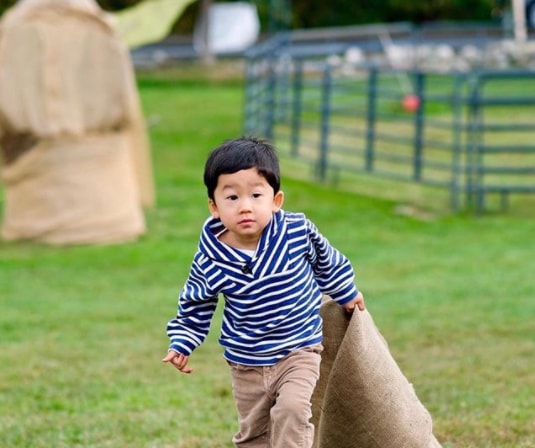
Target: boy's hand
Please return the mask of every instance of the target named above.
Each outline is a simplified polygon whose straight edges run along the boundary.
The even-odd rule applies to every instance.
[[[161,361],[165,363],[170,363],[178,370],[183,373],[188,374],[192,373],[193,370],[189,367],[186,366],[189,360],[189,357],[183,354],[177,352],[171,349],[167,354]]]
[[[349,302],[343,305],[344,309],[349,313],[353,313],[353,311],[357,308],[361,311],[365,311],[365,304],[363,294],[360,292],[358,292],[357,296]]]

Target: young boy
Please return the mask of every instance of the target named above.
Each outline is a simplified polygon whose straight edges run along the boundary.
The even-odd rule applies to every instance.
[[[205,340],[220,293],[224,298],[223,321],[219,340],[231,370],[232,382],[239,420],[239,430],[232,439],[236,447],[288,448],[312,446],[314,429],[311,423],[311,397],[319,375],[322,334],[322,323],[319,313],[323,293],[329,295],[349,312],[365,309],[364,298],[354,285],[354,273],[349,261],[327,241],[303,214],[282,211],[284,195],[280,188],[279,164],[274,148],[266,142],[252,138],[238,138],[224,143],[211,153],[205,165],[204,182],[208,191],[208,204],[211,216],[203,226],[199,247],[192,264],[189,276],[179,296],[177,317],[168,322],[167,333],[170,339],[169,353],[162,359],[184,373],[192,373],[188,365],[189,355]]]

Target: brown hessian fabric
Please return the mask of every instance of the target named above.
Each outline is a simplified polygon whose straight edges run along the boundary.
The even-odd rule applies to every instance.
[[[109,16],[103,12],[94,0],[22,0],[3,15],[0,25],[0,165],[5,200],[1,235],[4,240],[32,240],[53,244],[119,243],[137,238],[146,231],[143,207],[154,204],[154,193],[148,136],[143,119],[133,70],[128,50],[119,37]]]
[[[313,397],[313,422],[316,427],[314,448],[437,448],[441,446],[433,434],[432,419],[429,413],[419,400],[412,386],[403,374],[389,351],[387,344],[375,325],[369,311],[359,312],[349,315],[331,299],[326,297],[321,308],[321,314],[324,321],[324,350],[322,354],[321,375]]]

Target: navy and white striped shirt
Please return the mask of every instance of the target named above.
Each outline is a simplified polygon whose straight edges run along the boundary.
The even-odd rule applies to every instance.
[[[179,296],[177,317],[169,321],[167,329],[171,349],[189,356],[206,338],[220,293],[224,296],[223,321],[219,341],[225,350],[224,355],[227,360],[246,365],[272,365],[293,351],[320,343],[322,339],[322,322],[318,312],[323,294],[329,295],[341,306],[355,297],[358,292],[354,284],[354,272],[348,259],[331,245],[319,232],[313,223],[302,214],[281,211],[275,214],[264,230],[255,253],[252,257],[219,241],[218,237],[225,229],[219,219],[209,218],[204,224],[200,239],[199,249],[194,258],[188,278]]]

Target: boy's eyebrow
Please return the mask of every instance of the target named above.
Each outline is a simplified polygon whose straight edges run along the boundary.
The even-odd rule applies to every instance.
[[[226,184],[221,185],[221,189],[223,190],[231,188],[235,188],[235,184],[230,183],[226,183]],[[259,181],[249,185],[252,187],[264,187],[267,185],[263,182]]]

